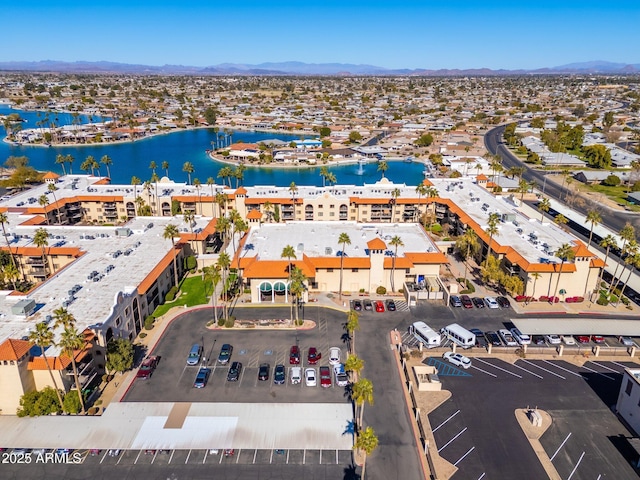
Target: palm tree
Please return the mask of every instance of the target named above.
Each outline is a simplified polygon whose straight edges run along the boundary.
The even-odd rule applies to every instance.
[[[400,190],[396,187],[391,193],[392,198],[390,204],[391,202],[391,223],[394,223],[395,207],[396,207],[397,199],[401,194]]]
[[[8,223],[8,219],[6,213],[0,211],[0,225],[2,229],[3,234],[10,256],[12,265],[17,268],[17,264],[9,242],[5,224]],[[14,287],[15,290],[15,284]]]
[[[306,289],[305,281],[307,281],[307,277],[305,276],[301,269],[294,266],[291,274],[290,291],[292,298],[292,305],[300,306],[300,298],[303,294]],[[299,308],[295,308],[295,325],[299,325],[299,321],[298,314]]]
[[[635,268],[640,268],[640,254],[636,252],[633,256],[630,255],[625,258],[625,263],[629,263],[630,267],[629,268],[629,272],[628,276],[626,280],[623,284],[620,294],[620,298],[622,298],[627,285]]]
[[[76,351],[83,349],[85,346],[85,341],[83,336],[73,327],[65,327],[60,339],[59,344],[61,348],[71,359],[76,388],[81,406],[81,414],[85,414],[85,407],[79,377],[76,360]]]
[[[168,179],[169,175],[169,170],[168,172],[169,167],[169,163],[168,161],[164,161],[161,163],[161,167],[164,171],[165,169],[165,175]]]
[[[191,162],[185,162],[183,165],[182,171],[187,173],[188,175],[188,183],[191,184],[191,174],[195,172],[195,168]]]
[[[610,291],[615,292],[617,288],[620,283],[627,265],[629,265],[630,270],[633,270],[634,264],[633,258],[638,254],[639,246],[635,239],[631,239],[628,243],[626,247],[626,256],[624,256],[624,264],[623,269],[617,279],[614,278],[615,282]]]
[[[72,167],[73,163],[75,159],[74,158],[71,154],[67,154],[65,157],[66,164],[67,163],[69,163],[69,174],[71,175],[73,174]]]
[[[427,186],[423,183],[422,182],[417,185],[415,190],[418,195],[418,205],[415,211],[414,212],[414,220],[415,222],[416,213],[418,218],[420,218],[420,210],[419,206],[421,202],[421,197],[427,195]]]
[[[617,243],[616,238],[610,234],[603,238],[600,243],[600,246],[606,249],[605,257],[604,261],[604,265],[601,269],[596,288],[599,291],[601,287],[600,287],[610,251],[611,248],[617,248]]]
[[[233,170],[228,166],[223,166],[219,171],[217,175],[218,178],[226,179],[226,182],[230,188],[231,186],[231,177],[233,174]],[[223,185],[225,184],[223,181]]]
[[[38,199],[38,201],[39,205],[43,207],[45,219],[48,225],[50,224],[48,212],[47,213],[46,207],[49,203],[49,200],[46,194],[42,194]]]
[[[627,250],[627,246],[630,241],[635,238],[635,229],[628,221],[619,233],[619,235],[623,241],[621,248],[621,253],[620,258],[624,258],[626,254]],[[618,262],[615,269],[612,279],[611,285],[609,289],[610,294],[613,290],[614,283],[617,278],[620,262]]]
[[[156,206],[155,214],[160,217],[160,204],[158,194],[158,184],[159,178],[157,174],[153,173],[150,179],[150,182],[154,183],[155,208]]]
[[[554,219],[554,223],[561,227],[566,224],[568,223],[568,219],[561,213],[559,213]]]
[[[560,269],[559,270],[555,288],[554,292],[554,296],[557,296],[559,283],[562,273],[563,266],[566,261],[571,261],[575,256],[575,251],[573,247],[567,243],[563,243],[558,249],[555,253],[556,257],[561,259]]]
[[[487,256],[485,260],[485,268],[488,264],[488,260],[491,255],[492,241],[494,235],[499,235],[498,223],[500,220],[500,215],[494,212],[489,215],[488,224],[487,228],[485,229],[485,233],[489,234],[489,239]]]
[[[537,280],[540,278],[541,278],[541,274],[537,272],[534,272],[528,275],[534,279],[532,293],[530,296],[536,298],[535,297],[536,285]],[[526,301],[525,299],[525,305],[527,302],[527,300]],[[527,296],[527,299],[528,299],[529,296]]]
[[[151,161],[149,167],[152,170],[152,174],[156,174],[157,164],[155,161]]]
[[[44,267],[45,279],[47,275],[48,265],[48,260],[45,251],[45,247],[48,246],[48,237],[49,235],[46,229],[42,228],[38,228],[35,232],[33,242],[37,247],[41,248],[42,256]]]
[[[54,344],[54,334],[45,322],[40,322],[36,324],[35,330],[29,331],[29,340],[31,341],[40,348],[44,360],[51,379],[52,384],[56,392],[61,409],[64,410],[63,399],[54,376],[52,372],[51,367],[46,355],[46,349],[50,346]]]
[[[361,378],[352,385],[351,395],[359,413],[358,427],[362,427],[364,408],[364,403],[366,402],[373,406],[373,386],[371,381],[365,378]]]
[[[355,354],[350,354],[345,361],[345,371],[350,372],[352,381],[356,382],[361,371],[364,367],[364,361]],[[351,348],[354,349],[354,347]]]
[[[63,175],[67,176],[66,175],[66,170],[65,165],[66,161],[66,157],[60,154],[59,153],[56,157],[55,163],[61,165],[63,170]]]
[[[329,173],[328,169],[326,166],[322,166],[320,169],[320,173],[318,174],[322,177],[323,183],[323,187],[326,186],[326,179]]]
[[[52,183],[50,183],[47,188],[49,192],[51,192],[52,195],[54,199],[54,203],[56,204],[56,215],[58,220],[58,224],[61,225],[62,224],[59,209],[57,205],[57,201],[55,193],[57,191],[57,187]]]
[[[292,201],[293,199],[295,204],[295,197],[298,191],[298,187],[296,186],[295,182],[291,182],[291,183],[288,190],[292,197]]]
[[[208,177],[206,183],[210,188],[212,207],[212,216],[215,216],[215,207],[214,209],[215,203],[215,199],[214,188],[215,182],[213,178],[214,177]]]
[[[359,317],[358,313],[351,308],[347,314],[347,320],[344,326],[346,330],[349,339],[349,343],[350,353],[353,355],[355,351],[355,331],[359,329]]]
[[[219,256],[217,264],[220,269],[222,273],[222,286],[223,290],[224,310],[224,316],[225,320],[228,319],[228,282],[229,268],[231,264],[231,260],[229,256],[226,252],[222,252]]]
[[[337,179],[336,175],[332,172],[329,172],[326,177],[326,181],[331,185],[333,185],[337,183]]]
[[[200,191],[202,187],[202,185],[199,179],[195,177],[193,184],[196,189],[198,197],[198,202],[196,206],[196,212],[194,213],[198,214],[197,210],[198,208],[198,204],[200,207],[200,215],[202,215],[202,207],[200,198],[201,194]]]
[[[382,175],[382,179],[383,178],[385,177],[385,173],[388,169],[388,165],[386,161],[379,161],[377,171],[380,171]]]
[[[395,246],[394,253],[392,260],[392,266],[390,282],[391,286],[392,293],[396,292],[395,291],[395,266],[397,255],[397,251],[399,246],[404,246],[403,242],[399,236],[395,235],[390,241],[390,245]]]
[[[269,223],[271,223],[273,219],[273,205],[268,200],[264,202],[263,209],[263,210],[268,219]]]
[[[367,428],[359,432],[355,443],[353,448],[364,452],[365,455],[363,463],[362,474],[360,478],[365,479],[366,459],[367,455],[368,456],[377,448],[379,441],[372,427],[368,426]]]
[[[178,287],[178,274],[176,258],[175,238],[179,236],[179,232],[176,226],[172,224],[168,224],[165,228],[163,234],[163,239],[171,239],[172,245],[173,254],[173,258],[174,276],[175,286]]]
[[[287,258],[288,262],[288,288],[290,288],[292,271],[293,266],[291,261],[292,257],[294,259],[298,258],[296,256],[295,249],[290,245],[286,245],[283,249],[281,253],[281,258]],[[291,322],[293,322],[293,302],[291,308]]]
[[[539,211],[540,210],[541,214],[541,218],[540,223],[543,223],[544,217],[544,213],[548,212],[549,211],[551,207],[550,201],[548,198],[544,198],[539,202],[538,207]]]
[[[530,184],[524,179],[520,179],[519,182],[518,187],[518,191],[521,195],[520,200],[522,204],[524,196],[529,190],[530,186]]]
[[[346,245],[350,245],[351,241],[349,235],[343,232],[339,236],[338,243],[342,246],[342,250],[340,258],[340,271],[339,294],[339,298],[340,302],[342,301],[343,281],[343,263],[345,255],[345,251]]]
[[[602,220],[600,213],[596,210],[588,210],[586,218],[587,223],[591,223],[591,226],[589,235],[589,239],[587,247],[588,248],[590,247],[592,240],[593,230],[595,225],[600,223]]]
[[[137,186],[141,184],[141,180],[138,177],[134,176],[131,179],[131,185],[135,186],[134,187],[134,201],[137,197]]]
[[[103,155],[100,160],[100,164],[101,163],[106,166],[107,171],[107,175],[110,179],[111,178],[110,167],[113,163],[112,159],[107,155]]]
[[[221,280],[221,269],[220,265],[213,265],[209,266],[203,267],[203,275],[205,281],[211,281],[212,285],[212,301],[214,313],[214,319],[217,324],[218,319],[217,316],[217,295],[216,293],[217,287]]]
[[[477,253],[479,246],[478,238],[475,232],[472,228],[467,228],[464,233],[457,246],[459,251],[465,250],[466,252],[464,256],[465,262],[465,271],[464,275],[465,283],[465,288],[467,281],[467,275],[469,267],[469,258]]]

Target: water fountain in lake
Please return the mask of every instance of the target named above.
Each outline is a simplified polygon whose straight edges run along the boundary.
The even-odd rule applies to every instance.
[[[358,168],[356,174],[359,175],[363,175],[364,173],[364,165],[366,164],[366,160],[364,159],[358,159]]]

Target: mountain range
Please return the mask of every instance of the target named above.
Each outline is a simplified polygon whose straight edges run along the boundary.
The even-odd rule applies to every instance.
[[[67,62],[50,60],[34,61],[0,62],[0,71],[83,73],[124,74],[187,75],[219,75],[276,76],[316,75],[339,76],[363,75],[418,76],[481,76],[555,74],[640,74],[640,63],[630,64],[601,61],[593,61],[569,64],[553,67],[533,69],[521,69],[515,70],[501,69],[495,70],[487,68],[463,69],[391,69],[365,64],[323,63],[307,63],[294,61],[286,62],[267,62],[259,64],[246,64],[226,63],[205,67],[178,65],[155,66],[102,61],[91,62],[87,61]]]

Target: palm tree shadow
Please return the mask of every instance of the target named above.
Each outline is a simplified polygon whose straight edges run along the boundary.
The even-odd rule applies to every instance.
[[[357,466],[352,464],[353,465],[349,465],[344,468],[344,473],[343,480],[360,480],[361,476],[357,473]]]

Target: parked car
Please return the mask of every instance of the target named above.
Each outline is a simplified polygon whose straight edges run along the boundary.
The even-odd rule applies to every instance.
[[[575,345],[576,345],[576,341],[573,336],[569,335],[561,335],[561,342],[568,346]]]
[[[275,365],[274,374],[274,383],[277,384],[284,384],[286,376],[285,369],[284,365],[280,364]]]
[[[136,379],[137,378],[147,379],[151,377],[154,371],[157,366],[160,357],[154,356],[150,356],[145,359],[142,363],[136,375]]]
[[[547,342],[551,345],[557,345],[561,343],[561,340],[559,336],[555,334],[549,334],[544,336]]]
[[[498,309],[499,307],[499,305],[495,299],[495,298],[488,296],[484,298],[486,304],[488,308],[493,309]]]
[[[462,302],[459,296],[455,295],[452,295],[450,298],[450,305],[453,307],[462,307]]]
[[[578,343],[582,344],[586,344],[590,343],[590,337],[587,335],[576,335],[575,338]]]
[[[259,365],[258,379],[261,381],[267,381],[269,378],[270,365],[267,363],[263,363]]]
[[[394,300],[389,299],[389,300],[386,301],[386,306],[388,311],[396,311],[396,306]]]
[[[209,368],[202,366],[199,370],[196,376],[196,378],[194,382],[194,387],[197,388],[204,388],[207,384],[209,376],[211,371]]]
[[[308,364],[311,365],[315,365],[321,358],[321,354],[317,349],[316,347],[310,347],[308,353]]]
[[[620,336],[619,338],[619,342],[625,346],[635,346],[635,343],[631,337],[624,336]]]
[[[521,345],[529,345],[531,342],[531,338],[529,335],[521,333],[519,329],[517,328],[511,328],[510,332],[516,341]]]
[[[194,344],[191,348],[191,349],[188,355],[187,362],[186,360],[187,365],[192,366],[198,365],[200,361],[201,356],[202,352],[202,346],[199,344]]]
[[[468,309],[473,308],[473,303],[471,299],[468,295],[462,295],[460,298],[461,302],[463,307]]]
[[[592,341],[597,344],[603,344],[605,341],[603,336],[599,335],[592,335],[591,338]]]
[[[338,347],[331,347],[330,350],[329,364],[334,365],[340,364],[341,356],[341,349]]]
[[[338,365],[334,365],[334,372],[336,385],[343,387],[348,385],[348,376],[345,371],[344,369],[344,365],[340,364],[336,364]]]
[[[327,366],[321,366],[319,369],[319,373],[321,386],[327,388],[332,386],[331,373],[331,369]]]
[[[543,336],[541,335],[533,335],[532,339],[532,343],[536,345],[541,346],[546,345],[546,343]]]
[[[306,386],[311,387],[315,387],[317,384],[316,376],[316,372],[315,368],[307,368],[305,371],[305,378]]]
[[[218,362],[224,365],[228,363],[231,357],[232,352],[233,348],[230,344],[223,344],[218,358]]]
[[[507,347],[508,345],[509,347],[518,345],[518,343],[514,338],[509,330],[505,329],[499,329],[498,333]]]
[[[372,300],[366,299],[363,302],[363,306],[364,310],[371,311],[373,310],[373,305],[371,301]]]
[[[484,308],[485,306],[484,300],[482,298],[478,297],[473,297],[472,300],[473,303],[476,308]]]
[[[293,385],[299,384],[301,381],[302,370],[301,367],[291,367],[290,370],[290,383]]]
[[[300,351],[298,346],[297,345],[293,345],[290,349],[289,363],[292,365],[296,365],[300,364]]]
[[[490,343],[494,346],[498,346],[498,347],[503,345],[502,341],[499,336],[495,331],[489,331],[484,334],[489,342]]]
[[[464,369],[468,369],[471,365],[471,361],[468,357],[464,356],[459,353],[445,352],[443,358],[452,364],[456,366]]]
[[[510,303],[508,299],[506,297],[502,296],[498,296],[496,299],[497,302],[501,308],[508,308],[510,307]]]
[[[485,336],[483,332],[480,330],[476,328],[472,328],[468,330],[476,336],[476,342],[475,346],[480,348],[484,348],[486,349],[488,344]]]
[[[375,304],[375,308],[376,312],[381,313],[385,311],[384,304],[382,301],[376,301]]]
[[[362,311],[362,304],[360,300],[354,300],[353,303],[353,310],[358,311]]]
[[[227,381],[237,381],[239,378],[241,374],[242,370],[243,367],[241,362],[233,361],[227,375]]]

